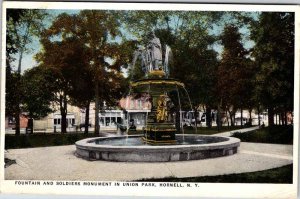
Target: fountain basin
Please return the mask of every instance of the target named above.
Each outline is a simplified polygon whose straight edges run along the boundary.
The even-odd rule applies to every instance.
[[[162,162],[179,161],[196,160],[226,156],[235,154],[239,150],[237,150],[240,145],[240,139],[229,137],[202,135],[191,135],[193,134],[183,135],[181,134],[176,136],[177,143],[169,145],[148,145],[143,143],[142,139],[142,135],[125,136],[105,137],[88,138],[76,142],[76,155],[85,159],[92,160],[118,161],[121,162]]]

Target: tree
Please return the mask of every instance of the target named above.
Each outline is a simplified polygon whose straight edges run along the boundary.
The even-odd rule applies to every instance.
[[[78,105],[88,105],[92,98],[91,78],[87,76],[90,74],[88,69],[89,63],[87,50],[82,41],[73,37],[65,37],[66,32],[62,32],[66,22],[62,23],[62,19],[66,20],[67,15],[61,15],[53,24],[53,25],[42,34],[41,41],[44,50],[35,56],[40,65],[39,66],[51,71],[55,80],[51,83],[56,86],[54,91],[55,97],[53,101],[57,103],[59,106],[61,117],[61,132],[66,134],[67,122],[66,118],[68,111],[68,104],[73,102]],[[57,34],[63,34],[63,38],[61,40],[51,41]],[[66,24],[70,26],[70,23]]]
[[[21,87],[23,94],[22,104],[23,106],[23,111],[28,112],[27,116],[31,119],[36,119],[43,118],[53,111],[52,110],[51,104],[54,98],[54,92],[53,94],[55,88],[53,84],[55,80],[52,75],[51,71],[41,67],[35,67],[26,71],[22,77]]]
[[[29,52],[31,48],[28,44],[31,42],[33,37],[38,35],[40,31],[44,28],[43,24],[43,20],[47,15],[45,11],[43,10],[25,9],[27,10],[13,9],[8,9],[6,18],[7,22],[7,44],[6,48],[7,58],[6,62],[7,66],[7,81],[6,94],[6,102],[8,113],[12,114],[16,121],[16,135],[20,135],[20,118],[19,118],[21,111],[20,103],[21,103],[22,94],[20,89],[21,85],[21,73],[23,54]],[[13,72],[12,62],[17,60],[17,71]]]
[[[222,45],[224,46],[222,57],[218,70],[218,92],[219,96],[222,101],[222,105],[225,110],[229,113],[232,127],[234,124],[234,120],[235,114],[238,108],[240,108],[242,113],[243,108],[247,107],[246,99],[251,97],[251,85],[250,87],[251,79],[251,69],[250,60],[246,58],[247,52],[244,48],[241,42],[241,35],[237,27],[233,25],[227,25],[224,29],[223,34],[220,36]],[[241,122],[243,117],[241,113]]]
[[[274,114],[277,112],[285,116],[288,111],[292,112],[293,110],[294,71],[294,13],[278,12],[264,12],[259,16],[258,21],[253,21],[251,28],[251,37],[255,42],[252,55],[258,68],[256,76],[256,83],[255,96],[264,107],[268,109],[268,120],[270,126],[274,125]],[[287,124],[286,117],[283,117],[283,123]]]
[[[60,14],[49,29],[43,33],[42,42],[45,51],[38,55],[40,62],[46,66],[54,69],[58,75],[60,83],[60,94],[64,100],[58,99],[61,105],[62,123],[67,111],[66,105],[68,99],[75,104],[81,106],[85,106],[86,110],[86,119],[85,123],[88,124],[88,108],[91,100],[95,100],[95,133],[99,134],[99,110],[103,108],[104,101],[107,105],[116,104],[116,99],[119,99],[123,91],[121,71],[121,67],[128,62],[128,51],[122,51],[127,46],[112,40],[118,35],[120,35],[118,19],[115,12],[109,11],[91,11],[85,10],[76,15]],[[87,95],[82,96],[82,92]]]
[[[79,12],[81,13],[77,16],[80,18],[82,30],[85,37],[84,39],[86,43],[90,48],[90,54],[91,68],[94,74],[93,81],[94,79],[95,97],[95,134],[98,134],[100,130],[99,121],[99,110],[102,109],[104,102],[111,102],[115,100],[112,100],[119,97],[114,95],[118,93],[116,90],[120,89],[119,81],[121,77],[120,75],[120,68],[126,60],[126,56],[123,56],[120,46],[117,42],[113,41],[116,37],[121,35],[120,29],[121,27],[119,20],[120,15],[114,11],[90,11],[87,10]],[[111,59],[114,63],[109,63]]]

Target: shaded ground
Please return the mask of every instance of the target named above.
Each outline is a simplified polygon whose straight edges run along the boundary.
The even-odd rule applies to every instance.
[[[262,171],[253,172],[238,174],[223,175],[213,176],[193,177],[183,178],[169,178],[155,179],[139,180],[141,181],[164,182],[200,182],[223,183],[269,183],[292,184],[293,182],[293,164],[273,169]]]

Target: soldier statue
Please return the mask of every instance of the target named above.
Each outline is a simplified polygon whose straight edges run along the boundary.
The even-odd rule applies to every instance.
[[[150,57],[151,65],[152,70],[157,70],[161,69],[162,63],[162,48],[161,43],[159,38],[157,38],[153,30],[151,33],[151,38],[148,44],[148,49],[147,47],[149,54],[150,52]]]

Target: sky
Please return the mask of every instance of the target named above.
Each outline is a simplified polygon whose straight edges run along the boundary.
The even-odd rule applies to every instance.
[[[34,58],[35,54],[36,54],[41,50],[41,46],[38,38],[33,38],[32,42],[27,46],[31,49],[30,50],[29,52],[24,54],[22,62],[22,72],[33,67],[37,65],[37,63]],[[46,27],[50,27],[51,24],[53,19],[57,16],[62,13],[73,14],[77,14],[81,10],[65,10],[59,9],[61,10],[48,10],[48,13],[52,16],[51,18],[44,21],[44,23]],[[249,30],[244,27],[239,30],[245,37],[241,40],[243,44],[246,49],[249,49],[254,46],[254,42],[248,39],[247,37],[249,34]],[[208,32],[210,32],[210,34],[219,35],[222,31],[222,27],[218,26],[214,26],[214,28]],[[223,48],[220,44],[216,44],[212,46],[214,50],[218,52],[219,56],[218,57],[220,60]],[[13,65],[17,66],[18,56],[20,55],[16,54],[15,56],[16,60],[13,64]],[[16,66],[15,69],[17,68]]]

